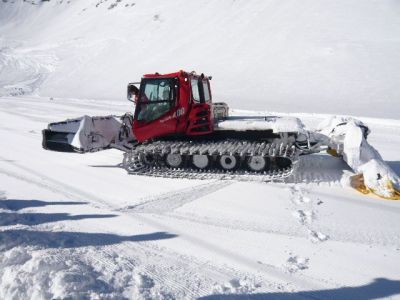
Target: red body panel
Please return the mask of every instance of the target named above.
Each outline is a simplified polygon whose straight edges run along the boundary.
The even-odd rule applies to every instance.
[[[147,74],[143,76],[142,83],[147,79],[159,79],[173,78],[177,79],[177,85],[175,91],[176,98],[174,104],[169,111],[158,118],[149,122],[141,121],[137,118],[138,113],[136,111],[132,128],[136,139],[141,142],[167,136],[178,135],[202,135],[212,133],[213,129],[211,101],[211,92],[209,91],[210,99],[207,103],[200,103],[193,99],[191,84],[191,79],[206,81],[209,90],[209,81],[207,77],[196,75],[197,74],[180,71],[179,72],[161,75],[157,73],[153,74]],[[146,105],[143,103],[138,103],[138,105]]]

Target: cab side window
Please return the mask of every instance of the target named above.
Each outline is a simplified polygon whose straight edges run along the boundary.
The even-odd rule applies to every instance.
[[[191,87],[193,100],[197,101],[195,102],[200,102],[200,95],[199,91],[198,80],[196,79],[191,79]]]
[[[194,101],[203,103],[212,101],[211,100],[211,95],[209,85],[207,80],[202,80],[198,78],[195,78],[191,79],[191,86],[192,96]]]
[[[204,98],[205,102],[210,102],[211,98],[209,86],[207,81],[205,80],[202,81],[203,86]]]

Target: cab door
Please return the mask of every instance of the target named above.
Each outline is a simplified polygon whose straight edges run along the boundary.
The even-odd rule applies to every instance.
[[[146,78],[142,79],[138,102],[135,112],[135,118],[133,127],[135,136],[138,141],[144,141],[158,137],[170,135],[175,133],[177,125],[177,114],[176,110],[178,83],[177,78]]]

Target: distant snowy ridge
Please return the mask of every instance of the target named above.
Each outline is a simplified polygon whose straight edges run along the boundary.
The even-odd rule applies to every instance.
[[[49,74],[54,71],[57,63],[57,59],[55,55],[43,51],[39,49],[31,49],[20,47],[5,47],[0,50],[0,64],[2,68],[0,70],[0,96],[9,95],[9,96],[28,95],[36,94]]]
[[[362,115],[372,117],[399,119],[400,113],[393,108],[400,100],[400,12],[396,1],[355,0],[327,2],[312,0],[299,2],[291,0],[281,1],[208,0],[200,2],[173,0],[167,2],[160,0],[141,0],[37,1],[34,5],[21,1],[0,2],[0,49],[9,48],[2,51],[0,65],[0,89],[2,95],[37,92],[40,96],[78,98],[124,100],[126,83],[140,79],[144,73],[175,71],[181,69],[198,71],[213,75],[213,93],[215,100],[225,101],[237,108],[294,112]],[[6,62],[6,55],[12,55],[24,65]],[[42,49],[21,58],[18,54],[32,48]],[[7,78],[10,73],[13,80]]]

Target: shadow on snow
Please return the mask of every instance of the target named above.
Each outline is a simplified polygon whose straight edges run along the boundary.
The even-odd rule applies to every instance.
[[[400,176],[400,161],[386,161],[388,165],[392,168],[397,175]]]
[[[123,236],[114,234],[102,233],[69,232],[54,232],[42,231],[20,230],[8,230],[0,232],[0,251],[7,250],[17,246],[32,246],[42,248],[73,248],[91,246],[101,246],[117,244],[128,241],[135,242],[151,241],[167,239],[177,237],[177,235],[164,232],[158,232],[128,236]]]
[[[177,235],[164,232],[158,232],[128,236],[123,236],[115,234],[101,233],[69,232],[56,232],[9,229],[11,230],[0,231],[0,251],[7,250],[19,246],[30,246],[42,248],[72,248],[90,246],[101,246],[117,244],[127,241],[136,242],[161,240],[177,237]],[[99,218],[109,218],[117,216],[113,214],[100,214],[72,215],[65,213],[51,213],[53,214],[35,213],[0,212],[0,226],[7,226],[19,224],[24,225],[37,225],[50,222],[76,220]],[[4,208],[15,211],[30,207],[39,207],[49,205],[66,205],[87,204],[84,202],[49,202],[37,200],[20,200],[11,199],[7,200],[0,200],[0,208]]]
[[[115,217],[118,215],[112,214],[99,214],[77,215],[72,215],[65,213],[54,213],[50,214],[40,213],[0,213],[0,226],[8,226],[20,224],[21,225],[36,225],[53,222],[62,221],[67,221],[87,219],[100,218],[108,218]]]
[[[76,202],[68,201],[62,202],[64,201],[56,202],[50,202],[38,200],[22,200],[12,199],[8,199],[6,200],[0,200],[0,208],[16,211],[19,210],[26,208],[33,207],[41,207],[49,205],[81,205],[89,203],[87,202]]]
[[[289,293],[291,292],[276,292],[252,294],[240,294],[210,295],[198,299],[205,300],[247,300],[245,299],[254,300],[291,299],[344,299],[348,300],[371,299],[375,299],[388,297],[400,294],[400,281],[381,278],[377,278],[372,282],[363,286],[351,287],[344,287],[333,289],[309,291],[304,291]]]

